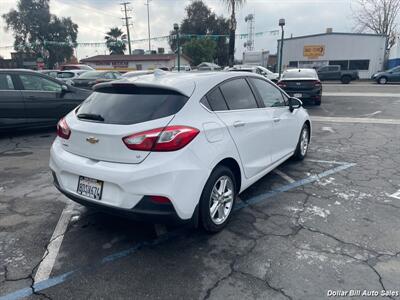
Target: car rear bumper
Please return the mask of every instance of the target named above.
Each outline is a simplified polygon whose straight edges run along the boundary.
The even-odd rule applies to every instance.
[[[168,218],[186,220],[191,218],[200,199],[204,184],[209,176],[209,172],[189,149],[184,149],[180,151],[165,153],[151,153],[145,161],[139,164],[128,164],[99,161],[73,154],[63,149],[60,139],[56,138],[52,146],[49,165],[54,175],[56,187],[70,199],[88,206],[94,206],[108,211],[134,215],[139,215],[143,217],[150,216],[161,219]],[[103,190],[101,200],[96,200],[77,194],[79,175],[103,181]],[[147,200],[150,195],[167,197],[171,202],[170,210],[160,210],[160,207],[148,206],[143,207],[143,199]]]
[[[319,90],[286,90],[287,94],[292,97],[295,97],[301,99],[312,99],[321,98],[322,94],[322,89],[317,89]],[[299,94],[301,94],[301,96],[297,97],[295,96]]]

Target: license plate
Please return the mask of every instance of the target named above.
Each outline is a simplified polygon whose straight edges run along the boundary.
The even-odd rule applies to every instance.
[[[296,98],[301,98],[302,96],[302,94],[300,93],[295,93],[292,95]]]
[[[86,177],[80,176],[79,177],[77,189],[77,193],[83,196],[85,196],[95,200],[101,200],[103,187],[103,181]]]

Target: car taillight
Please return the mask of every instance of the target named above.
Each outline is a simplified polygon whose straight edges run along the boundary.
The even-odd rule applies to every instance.
[[[65,139],[69,139],[70,135],[71,135],[71,131],[65,119],[66,118],[61,118],[57,125],[57,135],[61,138]]]
[[[280,87],[283,88],[287,87],[286,83],[281,81],[280,81],[276,84]]]
[[[168,126],[164,128],[158,128],[146,131],[133,134],[129,136],[123,138],[123,142],[128,148],[132,150],[143,151],[173,151],[178,150],[184,147],[192,141],[196,137],[199,132],[198,129],[186,126],[178,126]]]
[[[320,87],[321,85],[321,81],[318,80],[314,82],[315,87]]]

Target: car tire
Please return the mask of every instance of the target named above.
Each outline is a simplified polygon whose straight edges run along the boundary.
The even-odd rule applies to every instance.
[[[211,174],[204,187],[200,200],[200,216],[201,224],[205,231],[213,234],[222,230],[230,220],[233,210],[237,191],[235,177],[232,171],[227,166],[218,166]],[[222,196],[228,194],[229,190],[231,192],[230,196]]]
[[[342,84],[349,84],[351,81],[351,77],[346,75],[344,76],[342,76],[341,79]]]
[[[310,136],[310,128],[308,124],[304,124],[300,133],[300,135],[293,158],[300,161],[304,159],[307,154],[309,144]]]
[[[385,84],[389,81],[388,80],[387,78],[383,76],[384,77],[381,77],[377,80],[378,84]]]
[[[321,105],[321,97],[317,98],[314,100],[314,105],[319,106]]]

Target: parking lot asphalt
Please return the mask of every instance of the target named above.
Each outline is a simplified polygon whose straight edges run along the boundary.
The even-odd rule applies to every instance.
[[[241,194],[232,219],[224,231],[213,236],[186,226],[169,226],[140,223],[86,209],[67,200],[53,186],[48,167],[49,148],[55,136],[52,129],[25,133],[14,133],[0,137],[0,299],[40,298],[68,299],[319,299],[328,297],[329,291],[378,291],[378,299],[400,298],[400,100],[400,86],[389,85],[384,87],[375,85],[367,89],[351,84],[335,89],[335,85],[324,86],[324,91],[335,93],[363,93],[363,96],[324,96],[320,107],[309,107],[309,112],[314,119],[311,148],[304,162],[288,161]],[[369,96],[368,93],[391,94],[399,93],[399,97]],[[394,291],[394,296],[384,297],[381,290]],[[394,120],[386,125],[378,121],[387,119]]]

